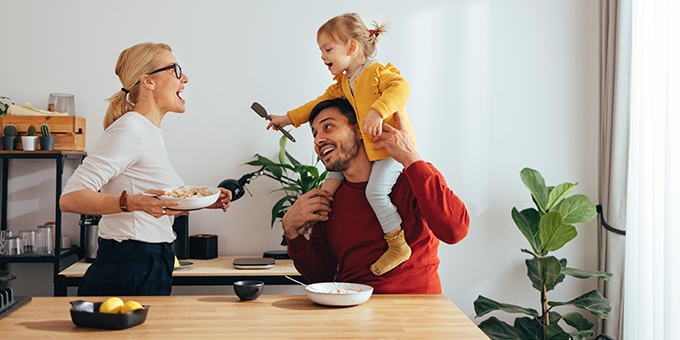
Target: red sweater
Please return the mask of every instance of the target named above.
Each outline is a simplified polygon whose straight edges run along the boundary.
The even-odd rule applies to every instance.
[[[310,283],[335,281],[361,283],[371,285],[376,293],[438,294],[442,292],[438,269],[439,263],[438,248],[440,240],[448,244],[455,244],[466,236],[469,228],[469,217],[464,204],[448,187],[441,173],[433,165],[419,160],[404,170],[394,186],[390,196],[401,216],[406,239],[412,250],[411,258],[382,276],[376,276],[370,272],[370,266],[388,249],[380,225],[365,196],[366,183],[351,183],[345,180],[340,188],[336,191],[328,221],[318,223],[313,227],[308,239],[302,236],[288,241],[288,252],[298,270]]]

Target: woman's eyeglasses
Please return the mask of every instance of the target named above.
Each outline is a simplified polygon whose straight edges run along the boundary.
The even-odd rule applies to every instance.
[[[170,65],[162,68],[157,69],[147,74],[149,75],[161,72],[167,70],[174,69],[175,77],[176,75],[177,79],[181,79],[182,74],[182,70],[180,66],[176,63],[174,63]],[[136,86],[140,83],[139,79],[135,84]]]

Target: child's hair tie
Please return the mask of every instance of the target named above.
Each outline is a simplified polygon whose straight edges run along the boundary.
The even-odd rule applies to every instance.
[[[374,36],[376,35],[375,32],[376,34],[375,30],[371,29],[369,31],[369,36]]]

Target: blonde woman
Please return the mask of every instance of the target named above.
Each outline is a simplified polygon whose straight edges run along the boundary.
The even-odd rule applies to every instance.
[[[80,283],[78,295],[95,296],[170,295],[172,288],[172,274],[174,267],[174,254],[171,245],[175,237],[172,230],[173,217],[186,212],[171,209],[180,203],[176,201],[163,201],[143,193],[161,195],[166,193],[161,189],[185,184],[172,165],[168,156],[160,123],[168,112],[184,113],[185,101],[181,95],[188,80],[168,45],[160,43],[142,43],[126,49],[120,54],[114,71],[123,85],[109,100],[110,104],[104,119],[104,132],[83,162],[67,182],[60,200],[61,211],[92,215],[102,215],[99,225],[99,246],[96,259],[88,269]],[[231,199],[231,192],[221,188],[219,199],[208,208],[227,210]]]

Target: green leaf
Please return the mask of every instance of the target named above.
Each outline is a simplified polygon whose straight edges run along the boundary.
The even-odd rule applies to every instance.
[[[539,233],[539,225],[540,217],[538,211],[533,208],[529,208],[522,211],[518,212],[516,208],[513,208],[511,214],[516,225],[530,244],[534,252],[541,253],[542,249]]]
[[[557,322],[551,322],[546,328],[546,339],[553,340],[571,340],[571,339],[568,333],[567,333],[559,326]]]
[[[514,324],[514,330],[517,335],[522,339],[531,340],[538,340],[542,339],[543,335],[542,327],[538,321],[534,318],[524,317],[516,318]]]
[[[494,340],[525,340],[516,334],[514,327],[494,317],[490,317],[490,318],[482,322],[477,326],[488,336]]]
[[[564,224],[561,214],[556,212],[549,212],[542,216],[539,225],[541,243],[545,251],[554,251],[559,249],[578,235],[576,228],[572,225]]]
[[[605,298],[597,290],[593,290],[567,302],[562,302],[550,301],[548,302],[550,306],[554,306],[573,305],[588,311],[599,318],[604,319],[611,311],[611,303]]]
[[[564,315],[562,318],[567,324],[573,327],[578,331],[591,330],[594,326],[594,324],[584,317],[579,313],[575,312],[571,312]]]
[[[547,291],[551,290],[564,279],[564,275],[561,272],[562,265],[558,259],[552,256],[547,257],[533,257],[535,258],[525,260],[527,268],[527,275],[530,279],[532,283],[532,287],[539,291],[542,291],[542,286],[545,285]]]
[[[563,183],[553,188],[549,191],[548,200],[546,207],[546,211],[550,211],[566,197],[570,193],[574,190],[577,184],[567,183]]]
[[[581,194],[577,194],[566,198],[552,211],[558,212],[562,215],[565,224],[571,224],[587,222],[591,220],[597,216],[596,208],[586,196]]]
[[[286,153],[287,155],[286,149],[287,143],[287,139],[285,136],[281,136],[279,142],[279,150],[278,157],[279,163],[284,164],[286,163],[285,158]]]
[[[564,267],[562,269],[562,273],[577,278],[582,279],[586,279],[592,277],[596,277],[603,280],[608,281],[611,279],[612,275],[611,273],[599,271],[591,271],[579,269]]]
[[[476,313],[476,317],[480,317],[485,315],[490,312],[497,310],[503,311],[507,313],[520,313],[528,315],[534,317],[538,317],[538,313],[535,309],[521,307],[516,305],[500,303],[485,297],[480,294],[474,302],[474,309]]]
[[[276,202],[272,208],[271,221],[271,225],[272,229],[277,218],[281,218],[283,215],[283,210],[289,208],[295,201],[296,197],[289,196],[285,196],[280,199]]]
[[[539,172],[533,169],[527,168],[521,169],[520,175],[521,179],[524,184],[529,190],[536,205],[540,213],[545,213],[548,200],[548,191],[546,187],[545,182],[543,178]]]
[[[583,331],[578,331],[569,333],[572,339],[577,340],[585,340],[589,339],[596,333],[592,330],[585,330]]]

